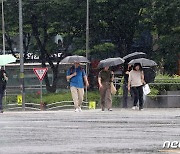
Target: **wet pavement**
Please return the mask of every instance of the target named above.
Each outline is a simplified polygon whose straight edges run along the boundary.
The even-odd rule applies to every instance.
[[[102,112],[98,109],[94,110],[85,110],[79,113],[76,113],[72,110],[51,111],[11,112],[5,112],[0,115],[0,154],[110,154],[133,153],[146,154],[180,153],[180,148],[172,149],[163,149],[163,143],[166,141],[176,141],[180,142],[180,109],[146,109],[143,111],[134,111],[130,109],[114,109],[112,112],[108,111]]]

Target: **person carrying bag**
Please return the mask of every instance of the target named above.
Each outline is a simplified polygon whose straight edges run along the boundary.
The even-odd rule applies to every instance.
[[[100,99],[102,111],[104,111],[106,107],[109,110],[107,111],[112,111],[112,99],[111,94],[115,92],[115,89],[113,88],[114,84],[112,87],[114,77],[114,73],[111,71],[110,71],[108,66],[104,67],[99,73],[98,78],[99,89],[100,95]]]

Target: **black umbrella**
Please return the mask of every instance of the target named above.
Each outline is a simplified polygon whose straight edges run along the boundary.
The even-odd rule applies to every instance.
[[[119,65],[123,63],[124,63],[125,60],[119,57],[115,58],[110,58],[103,60],[100,61],[98,65],[98,68],[102,68],[107,67]]]
[[[132,64],[139,63],[142,65],[140,66],[157,66],[157,63],[154,61],[149,59],[143,58],[138,58],[140,59],[135,59],[131,60],[128,64]]]
[[[122,58],[125,59],[123,60],[129,61],[133,59],[140,58],[144,58],[146,55],[146,53],[140,52],[136,52],[129,54]]]
[[[89,61],[86,57],[82,56],[75,55],[71,56],[68,56],[61,60],[61,63],[89,63]]]
[[[155,72],[154,68],[150,67],[144,67],[143,69],[144,75],[144,79],[146,83],[150,83],[154,82],[156,76],[156,72]]]

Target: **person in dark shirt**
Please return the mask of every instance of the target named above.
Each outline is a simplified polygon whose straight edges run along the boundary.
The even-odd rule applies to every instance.
[[[123,77],[124,75],[123,89],[123,108],[127,108],[127,104],[128,92],[128,84],[129,72],[131,71],[132,67],[130,64],[125,63],[124,66]]]
[[[2,101],[5,89],[6,89],[6,85],[8,78],[6,74],[5,69],[4,71],[1,67],[0,70],[0,113],[3,113],[3,108]]]
[[[100,94],[100,98],[102,111],[106,110],[105,109],[106,106],[108,110],[108,111],[112,111],[112,105],[111,90],[110,91],[111,86],[111,82],[112,82],[114,78],[114,73],[108,69],[110,68],[108,67],[104,67],[99,73],[98,77],[98,81]]]

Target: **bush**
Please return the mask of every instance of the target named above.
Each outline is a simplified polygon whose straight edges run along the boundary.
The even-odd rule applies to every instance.
[[[68,101],[72,101],[72,97],[70,91],[66,92],[53,93],[47,94],[43,94],[43,102],[47,102],[45,103],[50,104],[55,102]],[[88,101],[94,101],[99,102],[100,97],[99,96],[99,92],[97,91],[93,91],[89,92],[88,90]],[[26,95],[26,102],[40,103],[40,95],[34,94],[30,94],[32,95]]]
[[[158,93],[169,91],[175,91],[180,90],[180,76],[174,75],[175,76],[163,75],[160,74],[156,76],[155,80],[155,84],[151,85],[151,87],[158,90],[160,92]]]

